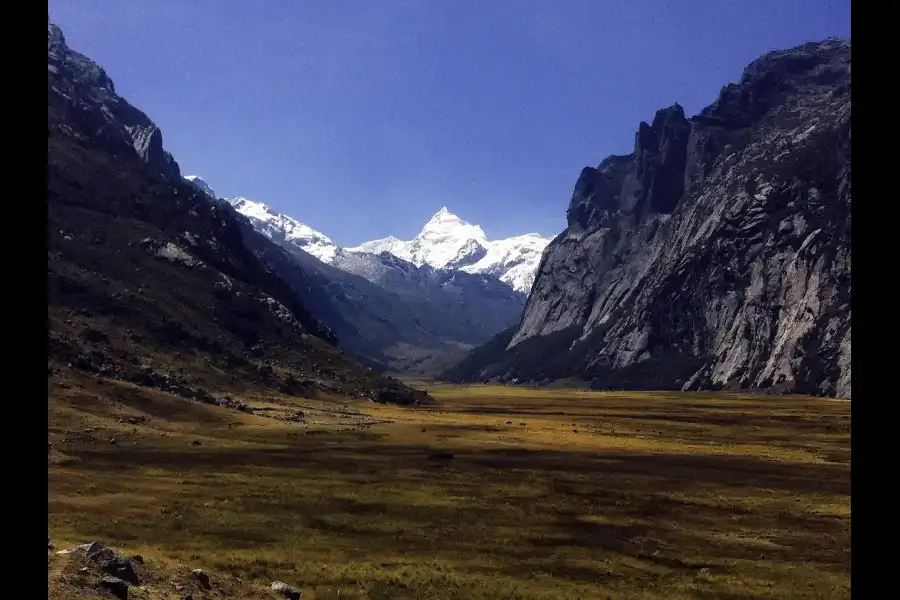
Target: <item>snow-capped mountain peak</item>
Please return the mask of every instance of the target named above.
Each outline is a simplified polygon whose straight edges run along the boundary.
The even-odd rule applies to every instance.
[[[188,175],[183,178],[213,199],[217,198],[216,194],[212,187],[201,177],[197,175]]]
[[[416,238],[429,237],[447,237],[452,236],[458,239],[466,236],[479,241],[487,238],[483,231],[479,226],[468,223],[453,213],[445,206],[444,206],[428,220]]]
[[[394,237],[384,238],[364,243],[355,247],[346,249],[351,252],[380,254],[384,251],[418,266],[429,265],[435,268],[451,268],[477,260],[484,254],[484,248],[482,242],[486,242],[486,236],[481,228],[464,221],[444,206],[427,221],[418,235],[412,241],[402,241]]]
[[[482,229],[477,225],[473,225],[467,221],[464,221],[450,211],[444,206],[431,217],[419,233],[418,237],[422,237],[428,235],[453,235],[457,237],[463,237],[467,235],[472,239],[480,240],[487,239]]]
[[[399,256],[419,266],[427,264],[436,268],[449,268],[458,267],[476,261],[482,257],[486,251],[487,236],[479,226],[468,223],[444,207],[443,207],[433,215],[418,234],[407,247],[408,256]]]
[[[451,212],[445,205],[427,221],[418,235],[412,241],[404,241],[392,236],[371,241],[346,249],[351,252],[380,254],[386,252],[419,266],[427,264],[436,268],[443,268],[460,259],[467,245],[475,249],[473,242],[477,243],[487,239],[480,227],[467,223]]]
[[[481,227],[467,222],[451,212],[445,205],[427,221],[418,235],[410,241],[402,241],[392,237],[367,242],[347,250],[351,252],[376,253],[386,252],[419,266],[428,265],[438,269],[453,268],[470,273],[490,274],[498,277],[516,290],[527,294],[530,290],[543,250],[550,240],[536,233],[526,234],[490,242]]]
[[[289,242],[326,263],[332,262],[339,248],[327,236],[292,218],[275,211],[265,203],[258,202],[242,197],[235,197],[226,199],[237,211],[247,217],[256,229],[277,243]]]
[[[503,281],[515,289],[527,294],[530,290],[544,249],[548,244],[550,240],[536,233],[526,234],[489,242],[486,254],[473,264],[463,266],[461,270],[471,273],[479,273],[496,275]]]
[[[240,213],[249,219],[256,229],[277,243],[289,243],[305,251],[323,262],[340,268],[349,257],[347,253],[380,255],[386,253],[419,267],[428,266],[435,269],[453,269],[469,273],[495,276],[515,290],[526,294],[530,292],[543,251],[550,241],[536,232],[493,241],[489,240],[480,226],[467,222],[443,206],[430,218],[412,240],[404,241],[392,236],[367,242],[351,248],[341,249],[327,236],[288,216],[279,213],[266,204],[243,197],[224,198]],[[207,182],[196,174],[184,178],[215,199],[215,194]]]
[[[345,249],[351,252],[362,253],[379,254],[386,252],[400,258],[405,251],[407,243],[393,236],[387,237],[367,242],[355,247]]]

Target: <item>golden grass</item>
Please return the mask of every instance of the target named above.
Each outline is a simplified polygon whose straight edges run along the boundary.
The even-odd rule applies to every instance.
[[[50,393],[50,438],[58,455],[49,467],[49,535],[60,545],[96,539],[145,556],[234,575],[261,584],[280,578],[303,586],[304,598],[548,599],[553,598],[844,598],[850,595],[849,404],[805,398],[763,398],[724,394],[614,393],[479,386],[432,386],[437,406],[413,409],[346,402],[249,398],[256,406],[302,405],[310,420],[301,426],[194,403],[130,386],[84,380]],[[136,426],[118,423],[118,415],[150,415],[150,422]],[[453,460],[430,460],[435,449],[454,452]]]

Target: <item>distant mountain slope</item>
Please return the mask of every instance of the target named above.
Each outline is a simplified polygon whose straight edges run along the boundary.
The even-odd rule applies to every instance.
[[[308,309],[307,301],[316,290],[309,285],[306,296],[297,293],[301,276],[289,284],[266,261],[287,253],[254,231],[230,206],[215,202],[181,179],[177,162],[163,149],[161,133],[148,117],[116,94],[111,80],[97,64],[69,49],[59,28],[48,22],[48,297],[50,370],[74,368],[161,388],[204,401],[213,401],[220,392],[277,390],[297,395],[335,394],[398,403],[426,402],[427,395],[355,362],[333,346],[334,334]],[[248,251],[249,239],[260,251]]]
[[[325,235],[288,216],[277,213],[265,204],[251,201],[245,198],[239,197],[227,199],[229,203],[239,212],[250,219],[255,228],[276,243],[288,243],[300,248],[323,262],[330,264],[339,248]]]
[[[376,255],[350,252],[339,248],[328,238],[289,216],[278,213],[265,204],[239,197],[222,200],[246,217],[254,229],[285,249],[302,269],[305,278],[312,277],[319,292],[313,296],[328,298],[327,306],[318,307],[313,299],[311,308],[338,336],[342,347],[375,365],[395,370],[431,374],[469,349],[519,320],[525,297],[491,276],[416,266],[388,254]],[[290,265],[282,265],[281,270],[288,281],[292,280]],[[199,178],[192,182],[198,187],[210,187]]]
[[[429,328],[446,332],[461,343],[470,344],[480,343],[519,320],[525,297],[502,283],[494,276],[469,273],[447,269],[435,269],[427,265],[419,267],[385,252],[379,255],[342,251],[336,254],[334,266],[344,271],[358,275],[390,291],[406,302],[425,302],[432,308],[433,316],[429,323]]]
[[[585,167],[577,181],[568,210],[568,226],[546,249],[520,325],[490,342],[495,350],[508,338],[504,352],[476,350],[444,375],[453,380],[537,380],[576,376],[593,380],[596,387],[643,387],[696,389],[725,386],[737,389],[764,390],[850,397],[851,280],[850,191],[850,41],[830,39],[766,54],[747,66],[739,83],[726,85],[714,103],[689,120],[677,104],[657,112],[652,122],[639,124],[632,155],[607,157],[597,168]]]

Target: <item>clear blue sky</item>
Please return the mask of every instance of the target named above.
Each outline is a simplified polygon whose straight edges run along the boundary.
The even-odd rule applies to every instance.
[[[62,27],[70,46],[99,62],[114,80],[118,92],[147,113],[163,130],[165,143],[186,174],[201,173],[222,196],[240,195],[266,202],[347,245],[390,234],[408,240],[442,204],[497,238],[533,231],[553,236],[565,227],[565,211],[580,168],[598,163],[608,154],[630,152],[638,121],[651,119],[656,109],[679,101],[691,115],[713,101],[722,86],[738,79],[745,64],[767,51],[833,35],[850,37],[850,0],[684,0],[680,1],[454,0],[48,0],[50,18]]]

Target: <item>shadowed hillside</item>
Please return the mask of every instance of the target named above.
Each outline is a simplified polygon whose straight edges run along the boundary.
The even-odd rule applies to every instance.
[[[335,336],[307,307],[314,288],[303,289],[298,280],[290,285],[261,257],[245,248],[244,237],[257,234],[242,224],[233,209],[217,205],[181,179],[177,164],[162,148],[161,132],[146,116],[115,94],[113,83],[98,65],[68,48],[58,27],[48,24],[48,293],[50,370],[72,368],[158,387],[197,399],[213,401],[215,390],[254,386],[302,395],[343,394],[385,402],[414,403],[428,397],[353,361],[333,346]],[[259,236],[272,252],[285,252]]]

